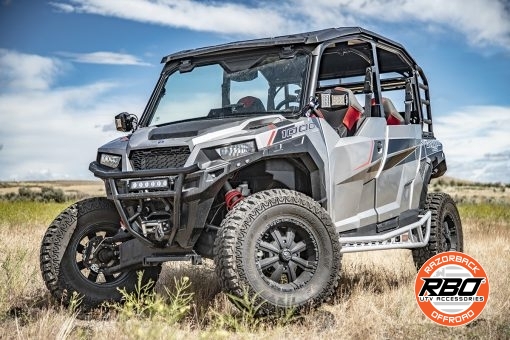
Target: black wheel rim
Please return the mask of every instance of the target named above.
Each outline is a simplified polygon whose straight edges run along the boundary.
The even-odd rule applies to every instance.
[[[445,217],[443,221],[442,230],[444,243],[443,244],[443,249],[446,251],[458,251],[458,233],[453,217],[448,214]]]
[[[292,217],[290,218],[282,218],[272,222],[263,233],[257,242],[256,247],[256,264],[258,272],[266,283],[271,287],[284,291],[292,291],[306,285],[312,278],[316,272],[319,255],[316,243],[315,237],[312,233],[310,228],[301,220]]]
[[[106,256],[103,254],[96,254],[98,258],[94,258],[90,261],[86,260],[90,258],[86,254],[88,250],[90,243],[96,241],[101,242],[109,242],[105,238],[111,237],[115,235],[118,229],[118,226],[103,225],[95,225],[88,228],[88,230],[81,235],[79,239],[75,244],[74,248],[75,260],[74,265],[83,278],[93,285],[114,285],[123,280],[126,274],[121,272],[112,274],[106,274],[101,270],[105,268],[114,266],[118,264],[118,260],[111,256]]]

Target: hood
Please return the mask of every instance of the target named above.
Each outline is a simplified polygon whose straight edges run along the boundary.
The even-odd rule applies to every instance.
[[[225,125],[229,125],[232,123],[239,123],[247,119],[245,118],[212,119],[208,119],[193,121],[187,121],[159,127],[152,128],[148,134],[148,140],[156,140],[177,138],[195,137],[204,133],[208,130],[215,130],[216,127]]]
[[[130,135],[126,136],[125,136],[118,138],[117,138],[101,146],[98,151],[101,152],[120,155],[124,153],[128,144],[130,137]]]
[[[255,129],[279,122],[286,119],[280,115],[266,115],[268,116],[244,117],[238,117],[218,119],[204,119],[193,121],[185,121],[158,127],[157,126],[141,128],[132,134],[129,143],[130,149],[138,149],[164,147],[182,145],[187,145],[192,149],[195,145],[212,141],[219,141],[225,138],[238,137],[245,135],[251,135]]]

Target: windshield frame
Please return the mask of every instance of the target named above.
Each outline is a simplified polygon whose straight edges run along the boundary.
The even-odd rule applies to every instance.
[[[292,50],[292,54],[285,54],[281,52],[286,50],[281,48],[270,48],[256,51],[250,50],[226,54],[202,56],[196,60],[182,59],[171,61],[165,64],[147,104],[140,120],[140,127],[168,125],[184,121],[205,119],[209,119],[207,116],[191,118],[189,117],[159,124],[153,124],[152,121],[156,112],[161,99],[166,92],[165,87],[168,79],[177,72],[185,73],[192,71],[197,67],[200,67],[217,64],[224,69],[229,69],[226,65],[226,59],[235,60],[238,58],[242,61],[243,56],[254,59],[265,59],[277,56],[279,60],[287,60],[292,59],[300,55],[306,56],[305,65],[302,74],[301,82],[302,86],[296,103],[300,103],[298,109],[292,112],[278,111],[273,110],[265,112],[238,113],[235,115],[227,115],[224,117],[258,116],[276,114],[280,114],[288,118],[298,118],[301,114],[302,108],[306,101],[306,96],[309,84],[309,76],[312,65],[313,56],[310,49],[303,46]],[[251,69],[259,65],[252,65],[249,67],[241,68],[235,72],[245,69]]]

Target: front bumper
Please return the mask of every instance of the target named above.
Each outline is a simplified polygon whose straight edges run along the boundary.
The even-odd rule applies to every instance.
[[[109,168],[102,165],[97,162],[92,162],[88,168],[95,176],[105,181],[108,198],[112,199],[124,224],[130,233],[146,244],[152,246],[157,245],[147,238],[134,227],[133,222],[140,216],[139,212],[128,216],[123,200],[140,200],[162,198],[170,200],[173,204],[173,209],[171,221],[172,227],[165,247],[175,248],[176,251],[190,251],[204,226],[210,208],[217,193],[226,181],[229,164],[225,162],[220,163],[203,170],[196,165],[180,168],[131,171],[127,172]],[[133,193],[128,189],[130,180],[160,179],[165,177],[171,184],[168,189],[160,190],[139,190]]]

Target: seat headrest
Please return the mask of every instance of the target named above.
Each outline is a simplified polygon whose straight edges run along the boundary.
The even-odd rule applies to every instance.
[[[238,111],[247,112],[261,112],[266,111],[264,106],[262,102],[259,98],[251,96],[245,96],[238,100],[237,104],[243,105],[242,106],[242,107],[238,109]]]
[[[345,94],[347,94],[348,98],[348,105],[346,106],[350,106],[358,110],[362,114],[364,110],[363,107],[358,101],[352,90],[346,88],[340,87],[336,87],[332,90],[336,93]]]
[[[324,91],[325,96],[321,95],[321,101],[324,100],[328,106],[335,108],[332,112],[337,112],[333,115],[329,115],[328,121],[333,127],[337,127],[340,123],[340,119],[347,129],[354,131],[353,129],[361,117],[364,110],[351,90],[346,88],[336,87],[335,88]],[[321,103],[322,106],[324,103]]]
[[[363,107],[359,103],[356,97],[350,89],[339,87],[334,87],[336,88],[326,90],[318,93],[319,95],[321,108],[329,110],[338,110],[345,109],[349,107],[352,107],[363,114]]]

